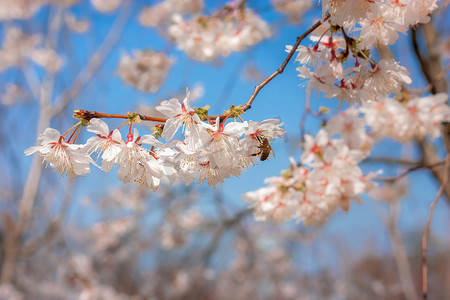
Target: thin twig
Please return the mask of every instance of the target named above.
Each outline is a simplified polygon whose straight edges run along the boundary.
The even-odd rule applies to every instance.
[[[368,157],[362,162],[365,163],[380,163],[393,164],[407,166],[416,165],[420,164],[420,161],[413,160],[409,159],[399,159],[387,157]]]
[[[306,31],[302,35],[298,36],[296,42],[286,58],[276,71],[274,72],[268,77],[259,84],[255,86],[254,91],[251,96],[246,103],[242,105],[242,109],[244,112],[251,108],[253,102],[256,97],[262,88],[266,86],[270,81],[280,74],[284,72],[284,70],[294,54],[302,41],[310,34],[327,20],[330,18],[330,13],[323,18],[325,19],[320,20],[314,24]],[[210,116],[212,120],[220,116],[220,119],[224,119],[228,116],[224,115],[220,115],[216,116]]]
[[[330,18],[329,14],[322,20],[320,20],[313,25],[305,32],[301,35],[297,37],[296,43],[294,45],[286,58],[276,71],[273,73],[262,82],[256,86],[253,93],[249,99],[242,107],[242,111],[246,111],[251,108],[251,105],[261,89],[266,85],[274,78],[278,75],[284,72],[284,70],[299,46],[302,41],[312,32],[320,26],[324,22]],[[73,95],[74,91],[72,90],[78,91],[77,86],[77,80],[83,77],[79,76],[73,85],[74,87],[65,91],[61,97],[62,99],[59,104],[54,111],[62,111],[61,104],[64,108],[66,106],[66,102],[68,102]],[[128,118],[128,115],[106,114],[93,111],[79,110],[84,114],[86,114],[86,119],[95,118]],[[139,117],[143,120],[161,122],[165,122],[167,119],[160,118],[156,118],[139,114]],[[227,115],[222,115],[209,116],[211,120],[215,120],[218,116],[222,120],[226,119]]]
[[[284,61],[276,71],[263,81],[263,82],[256,86],[253,93],[247,102],[244,104],[242,109],[245,111],[251,108],[251,106],[255,98],[261,89],[266,85],[274,78],[278,75],[284,72],[284,70],[294,54],[302,41],[311,33],[331,17],[329,13],[323,20],[320,20],[313,25],[305,32],[301,35],[297,37],[297,40],[290,52]]]
[[[391,243],[395,261],[397,266],[400,284],[403,291],[404,296],[409,300],[418,300],[419,298],[416,290],[414,286],[414,280],[412,275],[411,268],[408,257],[405,245],[398,227],[398,219],[400,212],[400,202],[390,203],[389,215],[385,221],[387,229]]]
[[[301,141],[302,145],[304,143],[305,135],[305,125],[306,119],[311,110],[310,105],[310,92],[311,91],[307,90],[305,100],[305,107],[303,112],[302,115],[300,123],[300,129]]]
[[[439,161],[437,162],[432,164],[426,165],[418,165],[407,169],[398,175],[397,176],[389,177],[377,177],[374,179],[381,181],[395,181],[403,177],[412,172],[423,168],[427,168],[430,169],[444,164],[446,162],[444,161]]]
[[[422,247],[421,251],[422,265],[422,291],[423,299],[426,300],[428,295],[428,281],[427,272],[428,274],[427,265],[427,256],[426,258],[427,250],[427,243],[432,220],[435,207],[438,201],[443,194],[444,190],[448,183],[450,167],[450,154],[447,154],[445,161],[444,177],[441,185],[438,192],[435,197],[430,206],[426,226],[422,238]]]
[[[74,116],[76,115],[84,119],[89,120],[93,118],[112,118],[125,119],[129,119],[131,115],[111,114],[101,113],[94,111],[80,110],[76,110]],[[158,118],[144,115],[140,114],[137,114],[141,120],[147,121],[162,122],[166,122],[167,119],[163,118]]]

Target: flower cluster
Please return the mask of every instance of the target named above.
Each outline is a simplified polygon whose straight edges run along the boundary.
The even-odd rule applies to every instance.
[[[169,70],[173,63],[173,59],[167,57],[164,53],[160,53],[149,50],[145,50],[143,51],[136,51],[134,54],[134,58],[129,56],[123,56],[121,60],[117,71],[122,80],[136,88],[145,92],[156,92],[163,83],[164,82]]]
[[[409,99],[402,102],[392,99],[386,99],[378,102],[366,103],[360,108],[351,107],[330,119],[322,130],[314,137],[306,135],[301,158],[299,166],[293,161],[290,169],[282,172],[282,176],[265,179],[269,186],[244,194],[243,199],[251,204],[254,209],[255,218],[259,220],[273,219],[279,221],[287,221],[293,219],[303,221],[305,225],[319,225],[325,222],[332,213],[340,206],[345,212],[349,209],[351,200],[360,201],[358,195],[376,186],[371,182],[375,174],[364,176],[358,164],[369,155],[374,142],[383,138],[390,138],[404,142],[408,142],[415,138],[422,138],[426,135],[436,139],[440,134],[440,123],[450,119],[450,108],[446,103],[448,99],[447,93],[438,95]],[[336,134],[340,135],[338,139],[329,139]]]
[[[203,61],[210,61],[216,58],[220,55],[227,56],[232,52],[239,51],[243,51],[247,46],[251,46],[271,36],[269,25],[264,21],[250,9],[238,9],[234,7],[227,6],[212,16],[199,15],[193,16],[190,20],[186,20],[180,15],[174,16],[173,22],[168,29],[168,34],[172,41],[176,43],[179,49],[184,50],[188,56],[196,60]]]
[[[346,144],[353,148],[365,150],[370,150],[374,142],[378,141],[384,138],[388,138],[405,143],[409,142],[415,139],[420,139],[427,135],[432,138],[436,138],[440,136],[440,126],[441,122],[450,120],[450,108],[447,104],[448,94],[441,93],[424,97],[405,99],[399,101],[387,98],[376,102],[364,103],[362,107],[356,108],[352,107],[331,118],[327,123],[326,128],[330,135],[339,134]]]
[[[22,0],[8,1],[2,0],[4,1],[0,1],[0,21],[16,19],[26,19],[32,16],[46,1],[42,0],[28,1],[30,0]]]
[[[364,121],[371,129],[371,134],[375,139],[388,138],[406,143],[414,139],[420,139],[427,135],[434,139],[441,135],[440,126],[441,122],[450,120],[450,108],[447,104],[448,98],[448,94],[443,93],[420,98],[414,98],[401,102],[390,99],[385,99],[377,102],[367,103],[359,110],[364,114]]]
[[[303,15],[305,12],[312,8],[313,4],[312,0],[271,0],[276,10],[280,11],[280,12],[288,15],[289,22],[294,23],[300,23]]]
[[[207,117],[207,112],[203,109],[192,110],[187,95],[182,104],[175,98],[161,102],[155,109],[168,118],[163,125],[154,127],[154,135],[140,135],[137,129],[132,130],[132,125],[140,119],[140,114],[129,114],[129,131],[124,141],[119,129],[110,130],[106,123],[85,111],[76,111],[76,115],[82,120],[68,141],[57,130],[49,128],[39,137],[40,146],[31,147],[24,152],[28,155],[38,152],[43,156],[45,161],[57,170],[61,174],[67,174],[73,177],[90,173],[89,164],[95,164],[90,155],[94,153],[102,159],[101,167],[106,173],[119,165],[118,178],[124,182],[137,182],[155,191],[163,180],[169,184],[181,180],[188,184],[195,182],[201,184],[205,182],[211,187],[231,176],[239,176],[242,170],[255,163],[262,150],[262,139],[268,143],[275,138],[283,136],[284,132],[278,120],[272,119],[261,122],[226,122],[229,117],[240,116],[239,107],[232,107],[228,116],[215,118],[215,123]],[[77,132],[88,122],[87,130],[95,134],[85,145],[77,145],[69,142],[76,131]],[[183,140],[173,139],[181,127]],[[165,138],[167,143],[160,142],[157,137]],[[208,123],[202,121],[199,117],[210,120]],[[270,151],[270,145],[264,145]],[[143,146],[148,144],[150,150]]]
[[[147,7],[143,8],[139,16],[139,20],[142,25],[151,27],[152,26],[160,26],[165,25],[169,22],[171,17],[176,14],[182,14],[180,15],[195,13],[200,12],[203,8],[204,5],[203,0],[165,0],[152,6]]]
[[[290,169],[282,172],[282,176],[265,179],[269,186],[243,194],[243,200],[251,203],[256,220],[265,220],[272,219],[278,221],[287,221],[293,219],[303,222],[306,226],[323,224],[336,209],[340,207],[345,211],[349,210],[351,199],[360,202],[359,195],[365,191],[370,185],[370,179],[372,175],[364,176],[358,165],[369,153],[358,149],[352,149],[340,139],[330,139],[326,131],[321,129],[315,138],[309,135],[305,135],[305,142],[300,165],[292,162]]]
[[[323,16],[330,15],[330,22],[322,27],[322,36],[310,36],[315,45],[307,47],[301,45],[298,49],[299,53],[296,59],[302,65],[297,69],[300,77],[308,80],[308,89],[314,88],[320,91],[328,98],[338,98],[341,103],[345,101],[350,102],[357,101],[358,103],[382,99],[401,90],[403,84],[411,83],[407,70],[392,59],[383,59],[378,62],[371,56],[370,47],[392,45],[398,38],[398,32],[405,33],[410,26],[419,23],[425,23],[429,21],[428,15],[437,8],[436,0],[423,1],[419,0],[403,1],[362,1],[356,0],[344,1],[322,0]]]
[[[94,8],[98,11],[104,13],[110,12],[116,9],[121,5],[122,1],[123,0],[91,0],[91,3]]]
[[[18,28],[14,27],[11,27],[6,30],[2,46],[0,49],[0,72],[17,65],[22,65],[26,59],[30,59],[37,64],[44,67],[50,72],[56,72],[62,67],[62,60],[54,50],[48,48],[38,47],[42,42],[42,37],[38,35],[28,35],[24,33]]]
[[[327,12],[331,15],[330,19],[332,24],[344,27],[349,30],[355,30],[360,31],[364,46],[368,46],[377,44],[382,45],[387,45],[392,44],[397,40],[398,36],[397,32],[405,32],[409,26],[419,23],[427,23],[430,19],[428,15],[434,11],[437,7],[437,0],[415,0],[393,1],[388,0],[370,1],[351,0],[347,1],[324,0],[322,3],[322,10],[324,16]]]
[[[326,98],[338,98],[341,104],[343,101],[350,102],[356,101],[359,103],[381,99],[386,97],[391,94],[400,92],[403,83],[410,84],[411,80],[406,69],[393,59],[375,61],[356,57],[354,66],[344,69],[344,64],[347,60],[347,50],[345,40],[329,36],[325,36],[313,47],[299,46],[296,60],[302,65],[297,68],[300,77],[308,80],[308,89],[314,88],[323,93]],[[341,51],[338,55],[337,51]]]

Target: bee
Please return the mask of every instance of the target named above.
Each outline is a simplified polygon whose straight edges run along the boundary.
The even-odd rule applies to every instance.
[[[257,138],[259,143],[258,148],[259,148],[259,152],[251,155],[254,156],[258,156],[260,157],[260,161],[264,161],[267,160],[271,152],[275,157],[275,155],[271,146],[268,138],[262,135],[256,135],[256,139]]]

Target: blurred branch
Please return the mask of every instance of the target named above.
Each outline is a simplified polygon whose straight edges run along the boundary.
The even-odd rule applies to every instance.
[[[400,202],[395,203],[390,205],[390,211],[388,217],[386,221],[386,226],[388,230],[389,237],[391,242],[400,282],[403,293],[406,299],[413,300],[418,300],[419,298],[416,290],[414,286],[414,281],[412,275],[411,269],[407,253],[401,234],[398,229],[398,218],[400,211]]]
[[[447,154],[445,161],[444,175],[442,183],[438,192],[431,204],[429,210],[426,226],[422,238],[422,249],[421,253],[422,263],[422,289],[423,299],[427,300],[428,294],[428,281],[427,272],[428,274],[427,265],[427,243],[435,207],[438,201],[442,195],[445,189],[448,188],[448,181],[450,169],[450,154]]]
[[[222,238],[224,233],[240,223],[244,218],[251,214],[252,211],[248,209],[244,209],[238,213],[234,216],[230,218],[223,219],[218,225],[219,227],[214,234],[212,238],[210,243],[202,254],[202,257],[205,262],[205,264],[209,264],[211,258],[215,251],[218,247]]]
[[[34,99],[39,99],[40,93],[40,89],[41,83],[38,76],[36,72],[32,66],[28,65],[27,66],[23,65],[22,67],[22,71],[24,75],[26,81],[30,89],[32,95]]]
[[[414,171],[425,168],[432,169],[438,166],[444,165],[445,161],[439,161],[437,162],[432,164],[426,165],[421,164],[414,167],[409,168],[404,171],[403,172],[396,176],[390,177],[379,177],[375,178],[376,180],[385,181],[395,181],[405,176]]]
[[[421,163],[415,160],[401,159],[392,158],[388,157],[368,157],[362,162],[365,163],[385,163],[389,164],[406,165],[417,165]]]
[[[73,195],[71,191],[73,190],[73,182],[69,181],[65,188],[65,192],[63,201],[61,209],[59,215],[54,219],[49,221],[48,225],[43,234],[27,241],[23,245],[20,250],[20,256],[24,257],[28,257],[32,255],[39,250],[44,246],[50,243],[59,232],[67,214],[67,210]]]
[[[412,29],[412,45],[417,58],[420,64],[424,66],[422,70],[431,87],[433,93],[447,92],[447,81],[442,69],[439,48],[439,34],[436,29],[432,19],[429,23],[421,25],[417,25],[415,30]],[[422,165],[432,165],[442,161],[432,143],[425,139],[420,140],[415,140],[422,154]],[[424,27],[424,36],[428,50],[429,57],[427,58],[421,53],[418,44],[416,33],[419,27]],[[443,182],[444,178],[448,176],[445,172],[445,168],[430,168],[430,171],[438,182]],[[392,52],[386,47],[377,47],[381,57],[386,59],[394,57],[393,56]],[[448,203],[450,203],[450,186],[444,186],[444,193],[447,199]],[[442,136],[446,133],[442,132]]]
[[[418,145],[421,150],[423,158],[423,165],[431,165],[441,161],[441,159],[438,154],[434,146],[428,141],[424,139],[425,140],[417,141]],[[430,170],[433,175],[438,182],[443,182],[445,177],[448,176],[445,168],[431,168]],[[450,186],[444,186],[444,193],[447,199],[448,203],[450,203]]]
[[[58,96],[55,101],[55,106],[52,111],[52,115],[56,115],[60,113],[65,109],[72,99],[78,96],[100,68],[120,38],[123,31],[131,16],[132,10],[132,4],[126,3],[120,10],[119,14],[105,39],[93,55],[85,67],[77,76],[70,87],[69,87]]]
[[[44,84],[40,84],[40,91],[39,114],[37,132],[38,136],[44,129],[48,127],[52,118],[63,111],[73,97],[79,93],[84,86],[92,77],[110,51],[116,43],[131,14],[131,9],[129,4],[128,7],[122,10],[115,22],[110,32],[104,42],[93,56],[87,66],[78,76],[75,80],[71,88],[62,93],[57,102],[56,108],[51,108],[51,87],[53,82],[51,78]],[[0,282],[5,283],[10,282],[13,277],[17,258],[19,254],[18,247],[22,240],[23,234],[27,229],[31,219],[31,214],[37,194],[42,171],[42,159],[36,155],[33,159],[19,204],[18,219],[14,232],[10,232],[6,238],[4,247],[5,249],[3,263],[1,267],[1,273]],[[58,28],[54,26],[59,26],[63,23],[57,21],[50,31],[48,36],[55,35]],[[58,20],[61,16],[62,10],[58,10],[53,17]],[[53,232],[53,228],[51,225],[48,232]],[[53,22],[53,20],[48,21]]]

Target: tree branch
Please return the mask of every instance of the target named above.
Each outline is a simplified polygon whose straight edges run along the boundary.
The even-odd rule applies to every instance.
[[[421,164],[407,169],[398,175],[397,176],[389,177],[381,177],[375,178],[376,180],[385,181],[395,181],[405,176],[414,171],[424,168],[432,169],[439,166],[443,165],[446,162],[444,161],[439,161],[437,162],[432,164],[426,165]]]
[[[431,204],[429,210],[426,226],[422,238],[422,247],[421,251],[422,265],[422,289],[423,299],[426,300],[428,296],[428,281],[427,272],[428,274],[427,265],[427,259],[426,255],[427,249],[427,243],[432,220],[435,207],[438,201],[442,195],[445,189],[448,188],[448,181],[450,169],[450,154],[447,154],[445,161],[444,176],[442,183],[438,192]]]

